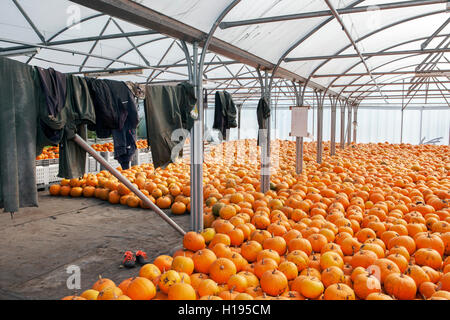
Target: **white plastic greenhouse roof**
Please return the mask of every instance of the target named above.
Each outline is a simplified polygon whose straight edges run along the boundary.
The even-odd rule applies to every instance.
[[[255,100],[262,94],[256,68],[271,73],[276,69],[271,97],[293,103],[295,96],[292,81],[306,83],[305,102],[311,104],[316,89],[349,101],[376,106],[450,106],[450,1],[340,0],[79,0],[2,0],[0,16],[0,54],[37,66],[54,68],[62,72],[147,83],[175,82],[188,79],[187,52],[191,60],[193,42],[198,41],[201,48],[213,25],[217,24],[206,58],[204,75],[209,92],[228,90],[238,102]]]

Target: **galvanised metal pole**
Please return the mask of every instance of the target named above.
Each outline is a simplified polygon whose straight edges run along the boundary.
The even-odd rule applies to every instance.
[[[353,143],[356,143],[357,131],[357,117],[358,105],[354,106],[353,111],[354,120],[353,121]]]
[[[323,130],[323,105],[324,95],[323,97],[321,92],[319,95],[316,91],[317,106],[318,104],[317,115],[317,159],[316,159],[319,164],[322,163],[322,158]]]
[[[271,137],[270,133],[271,129],[271,113],[268,119],[266,119],[267,123],[267,130],[260,130],[260,137],[263,139],[260,139],[261,151],[261,182],[260,191],[263,193],[267,192],[270,188],[270,143]],[[268,104],[270,111],[271,109],[271,102],[269,86],[268,81],[268,73],[269,72],[265,71],[264,82],[264,94],[263,96],[266,100]]]
[[[168,216],[157,206],[145,195],[132,183],[117,170],[113,167],[97,152],[83,139],[77,134],[76,134],[73,140],[76,143],[84,150],[88,153],[105,168],[112,174],[132,192],[147,206],[151,209],[168,223],[172,227],[178,232],[183,235],[185,234],[185,231]]]
[[[344,103],[340,103],[341,118],[340,133],[340,148],[343,149],[345,148],[345,112],[346,102],[342,102]]]
[[[302,174],[303,170],[303,137],[296,137],[296,174]],[[301,84],[300,84],[298,92],[295,82],[294,83],[294,88],[296,93],[297,93],[296,97],[296,101],[297,107],[302,107],[303,103],[302,90]]]
[[[227,14],[234,7],[241,1],[239,0],[234,0],[224,9],[214,23],[204,42],[203,49],[199,60],[198,57],[198,42],[196,45],[196,54],[194,51],[195,77],[195,85],[197,100],[197,109],[198,117],[194,122],[191,137],[192,137],[191,146],[191,215],[194,219],[192,227],[194,228],[193,231],[200,232],[203,230],[203,165],[204,159],[203,128],[204,130],[203,82],[204,64],[207,51],[210,44],[213,38],[214,33],[218,26],[218,25]]]
[[[336,107],[337,101],[334,97],[333,99],[330,95],[331,103],[331,129],[330,144],[331,142],[330,150],[330,154],[331,156],[335,155],[336,149]]]
[[[241,138],[241,118],[242,104],[237,104],[238,114],[238,140],[242,139]]]
[[[405,109],[404,102],[404,80],[403,78],[402,95],[402,100],[401,117],[400,135],[400,143],[403,143],[403,132],[404,114],[404,107]]]
[[[420,144],[422,140],[422,136],[423,120],[423,106],[420,110],[420,120],[419,137],[419,144]],[[449,146],[450,144],[450,135],[449,137]]]
[[[203,112],[200,108],[200,103],[202,102],[199,95],[198,84],[199,77],[198,75],[199,71],[198,64],[198,43],[194,42],[193,45],[193,83],[197,98],[197,109],[198,117],[195,121],[191,131],[190,152],[190,185],[191,195],[190,230],[198,232],[203,226],[198,224],[198,213],[203,211],[203,193],[202,189],[203,173],[202,148],[200,148],[199,143],[202,144],[202,125],[201,116]]]
[[[402,107],[401,112],[401,119],[400,134],[400,143],[403,143],[403,132],[404,116],[404,110]]]
[[[347,132],[347,145],[350,146],[351,142],[351,135],[352,117],[352,107],[353,107],[350,103],[348,106],[348,115]]]
[[[314,141],[315,133],[315,113],[314,102],[316,99],[315,94],[313,94],[312,99],[312,134],[311,138],[312,136],[312,141]]]

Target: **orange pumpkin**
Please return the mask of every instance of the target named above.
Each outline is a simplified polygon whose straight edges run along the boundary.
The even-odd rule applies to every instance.
[[[130,282],[127,288],[127,296],[133,300],[150,300],[154,298],[156,294],[156,288],[152,281],[151,281],[146,278],[140,277],[136,277]]]

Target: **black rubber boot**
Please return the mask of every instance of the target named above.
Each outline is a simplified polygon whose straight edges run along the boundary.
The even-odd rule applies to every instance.
[[[135,267],[136,263],[136,259],[133,253],[134,252],[128,251],[127,250],[124,254],[124,258],[122,263],[124,267],[128,268],[132,268]]]
[[[145,265],[146,264],[150,262],[146,261],[147,258],[147,254],[143,251],[140,250],[136,252],[136,262],[141,265]]]

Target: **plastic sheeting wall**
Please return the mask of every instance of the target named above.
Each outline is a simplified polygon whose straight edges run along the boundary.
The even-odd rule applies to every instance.
[[[366,109],[359,108],[358,113],[357,142],[361,143],[378,142],[400,143],[401,123],[401,110],[388,110]],[[447,145],[449,141],[450,119],[450,110],[424,110],[422,115],[422,131],[420,128],[420,110],[410,110],[406,109],[404,112],[403,143],[419,144],[420,140],[420,133],[426,142],[435,138],[442,137],[439,144]],[[294,138],[289,136],[290,128],[290,110],[286,108],[276,110],[276,119],[273,110],[272,115],[272,128],[276,128],[271,137],[288,140],[294,140]],[[256,138],[258,127],[256,115],[256,108],[248,106],[242,109],[241,132],[241,139],[252,138]],[[323,141],[330,141],[331,125],[331,112],[329,108],[324,108],[323,117]],[[309,109],[309,116],[308,131],[316,137],[317,131],[317,109]],[[208,130],[212,127],[214,118],[214,106],[210,106],[207,110],[206,115],[206,121]],[[336,142],[340,142],[340,133],[341,115],[340,108],[337,106],[336,115]],[[235,141],[238,137],[238,129],[230,129],[230,139]],[[345,121],[347,126],[347,108],[345,111]],[[305,141],[312,141],[306,137]],[[351,134],[354,132],[352,127]]]

